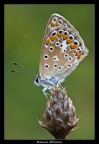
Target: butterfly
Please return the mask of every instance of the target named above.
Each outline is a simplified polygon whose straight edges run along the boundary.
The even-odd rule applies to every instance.
[[[42,91],[46,96],[46,91],[47,89],[51,90],[54,86],[60,86],[61,84],[65,79],[78,65],[88,54],[88,50],[85,46],[84,42],[80,36],[78,31],[72,26],[68,20],[67,20],[62,16],[58,14],[54,13],[55,14],[52,14],[47,24],[45,32],[41,49],[40,58],[39,70],[39,74],[34,81],[34,84],[38,86],[40,86],[40,85],[44,87]]]

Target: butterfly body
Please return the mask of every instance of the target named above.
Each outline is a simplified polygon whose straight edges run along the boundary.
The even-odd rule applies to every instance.
[[[43,41],[41,51],[40,58],[39,75],[34,82],[37,86],[41,85],[44,87],[43,91],[44,93],[47,89],[51,90],[53,87],[54,86],[59,86],[65,79],[78,65],[80,61],[82,61],[85,56],[87,56],[88,52],[87,48],[86,48],[84,43],[77,30],[62,16],[58,14],[52,14],[52,15],[49,20],[47,25]]]

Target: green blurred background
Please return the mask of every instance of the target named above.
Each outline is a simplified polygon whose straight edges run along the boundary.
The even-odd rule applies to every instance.
[[[94,16],[95,6],[90,4],[81,5],[71,4],[70,5],[64,4],[57,4],[49,5],[45,4],[39,5],[7,5],[7,3],[4,7],[4,41],[5,39],[4,46],[4,57],[5,79],[4,114],[4,135],[5,139],[54,139],[54,137],[48,133],[45,129],[41,128],[36,118],[42,121],[42,116],[45,110],[47,100],[46,99],[42,92],[42,87],[38,87],[33,84],[33,75],[28,75],[15,73],[11,73],[10,70],[17,69],[17,66],[13,66],[11,62],[15,61],[20,64],[29,68],[38,74],[39,68],[39,60],[41,47],[45,30],[46,25],[50,17],[53,13],[57,13],[64,16],[79,32],[84,41],[86,46],[89,50],[89,54],[79,65],[66,79],[62,86],[67,88],[68,93],[69,97],[73,100],[74,105],[76,108],[77,118],[80,118],[79,122],[77,127],[80,127],[68,136],[69,139],[95,139],[95,112],[94,104],[95,100],[94,89],[94,50],[95,52],[94,39],[95,26]]]

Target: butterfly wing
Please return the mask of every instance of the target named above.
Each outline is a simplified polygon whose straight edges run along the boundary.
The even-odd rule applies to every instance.
[[[53,76],[57,79],[55,80],[60,80],[64,78],[73,71],[81,60],[87,55],[88,51],[85,47],[84,43],[80,36],[78,32],[64,17],[59,15],[60,14],[53,14],[50,18],[47,25],[45,33],[41,50],[40,61],[39,72],[42,79],[49,79],[53,77]]]

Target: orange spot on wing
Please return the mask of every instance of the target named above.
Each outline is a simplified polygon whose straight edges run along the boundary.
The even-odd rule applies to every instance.
[[[49,45],[50,41],[50,38],[48,38],[45,43],[47,45]]]
[[[63,36],[63,33],[58,33],[57,35],[59,38]]]
[[[78,59],[81,57],[82,53],[75,50],[74,51],[78,57]]]
[[[56,36],[50,36],[51,41],[54,41],[56,38]]]
[[[73,49],[77,48],[79,46],[75,44],[71,44],[71,46],[69,46]]]
[[[63,36],[63,40],[66,40],[68,37],[69,36],[64,34]]]
[[[51,27],[54,27],[56,24],[57,23],[51,22]]]
[[[60,26],[61,24],[60,23],[56,23],[56,26]]]
[[[71,39],[67,39],[66,43],[69,44],[74,40]]]

